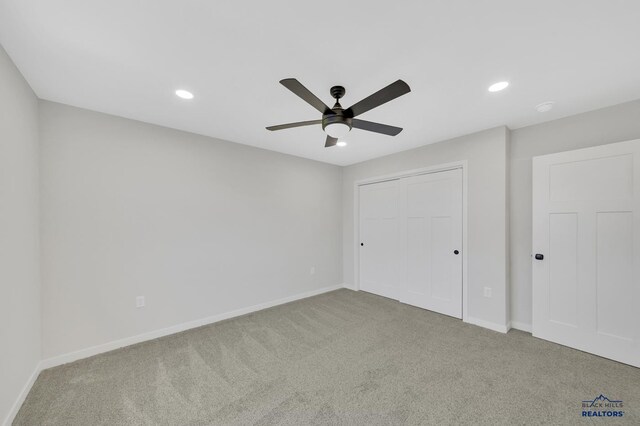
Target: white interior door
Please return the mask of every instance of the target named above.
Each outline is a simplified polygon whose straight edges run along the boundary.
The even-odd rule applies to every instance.
[[[406,281],[400,298],[402,302],[458,318],[462,317],[462,169],[446,171],[416,176],[403,179],[406,196],[405,224],[406,256]]]
[[[398,299],[398,291],[400,287],[399,253],[400,247],[399,208],[400,204],[398,180],[389,181],[360,186],[359,192],[360,204],[359,210],[360,218],[360,289],[394,299]]]
[[[533,160],[533,331],[534,336],[640,367],[640,140],[538,157]]]

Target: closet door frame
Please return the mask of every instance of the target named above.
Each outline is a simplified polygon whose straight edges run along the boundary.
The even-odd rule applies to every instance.
[[[467,318],[468,302],[468,243],[467,238],[468,234],[467,229],[468,219],[467,210],[467,191],[468,185],[467,160],[459,161],[431,166],[417,169],[413,169],[385,175],[377,176],[355,181],[354,184],[354,210],[353,214],[354,232],[353,252],[354,258],[354,283],[356,292],[360,290],[360,214],[359,186],[415,176],[457,169],[462,169],[462,247],[461,251],[462,259],[462,318],[465,322]]]

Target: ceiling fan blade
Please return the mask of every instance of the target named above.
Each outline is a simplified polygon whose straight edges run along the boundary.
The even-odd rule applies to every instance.
[[[363,113],[410,92],[410,86],[402,80],[397,80],[397,81],[389,85],[375,93],[353,105],[345,111],[345,115],[352,117],[355,117]]]
[[[323,114],[332,113],[331,109],[318,98],[295,78],[288,78],[280,81],[280,83],[302,99],[319,111]]]
[[[291,128],[320,124],[322,123],[322,120],[311,120],[307,121],[299,122],[285,124],[266,127],[267,130],[273,131]]]
[[[336,145],[338,141],[339,140],[328,135],[327,136],[325,144],[325,147],[332,147]]]
[[[356,128],[369,131],[383,134],[391,136],[395,136],[400,133],[404,129],[397,127],[383,124],[379,123],[371,122],[359,119],[353,119],[352,124],[353,128]]]

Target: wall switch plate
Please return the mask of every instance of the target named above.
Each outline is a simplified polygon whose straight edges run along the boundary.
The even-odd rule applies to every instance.
[[[140,308],[145,307],[145,297],[143,296],[137,296],[136,299],[136,308]]]
[[[492,296],[492,289],[488,287],[484,287],[484,297],[489,298],[493,297]]]
[[[314,275],[315,273],[315,266],[312,266],[310,269],[310,275]]]

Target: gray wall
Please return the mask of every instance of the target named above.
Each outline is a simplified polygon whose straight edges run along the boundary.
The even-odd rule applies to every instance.
[[[42,221],[43,321],[43,351],[46,358],[183,323],[342,283],[341,167],[326,164],[44,101],[40,103],[41,123],[41,200],[45,214]],[[135,296],[146,295],[147,307],[135,308]],[[317,273],[309,274],[313,265]]]
[[[511,259],[511,318],[514,326],[524,328],[531,327],[531,285],[532,207],[532,157],[547,154],[640,138],[640,100],[619,105],[515,130],[511,132],[511,177],[510,181]]]
[[[38,113],[36,97],[4,51],[0,46],[0,353],[0,421],[4,422],[35,369],[41,357],[41,322],[39,263],[38,150]]]
[[[354,257],[354,185],[356,181],[398,172],[462,160],[468,160],[468,247],[465,254],[468,260],[468,321],[498,328],[505,328],[508,323],[508,258],[507,243],[508,222],[507,215],[508,131],[504,126],[446,141],[371,160],[346,167],[343,172],[343,229],[344,277],[346,285],[355,286],[354,266],[357,261]],[[492,288],[492,298],[485,298],[482,291],[485,286]]]

